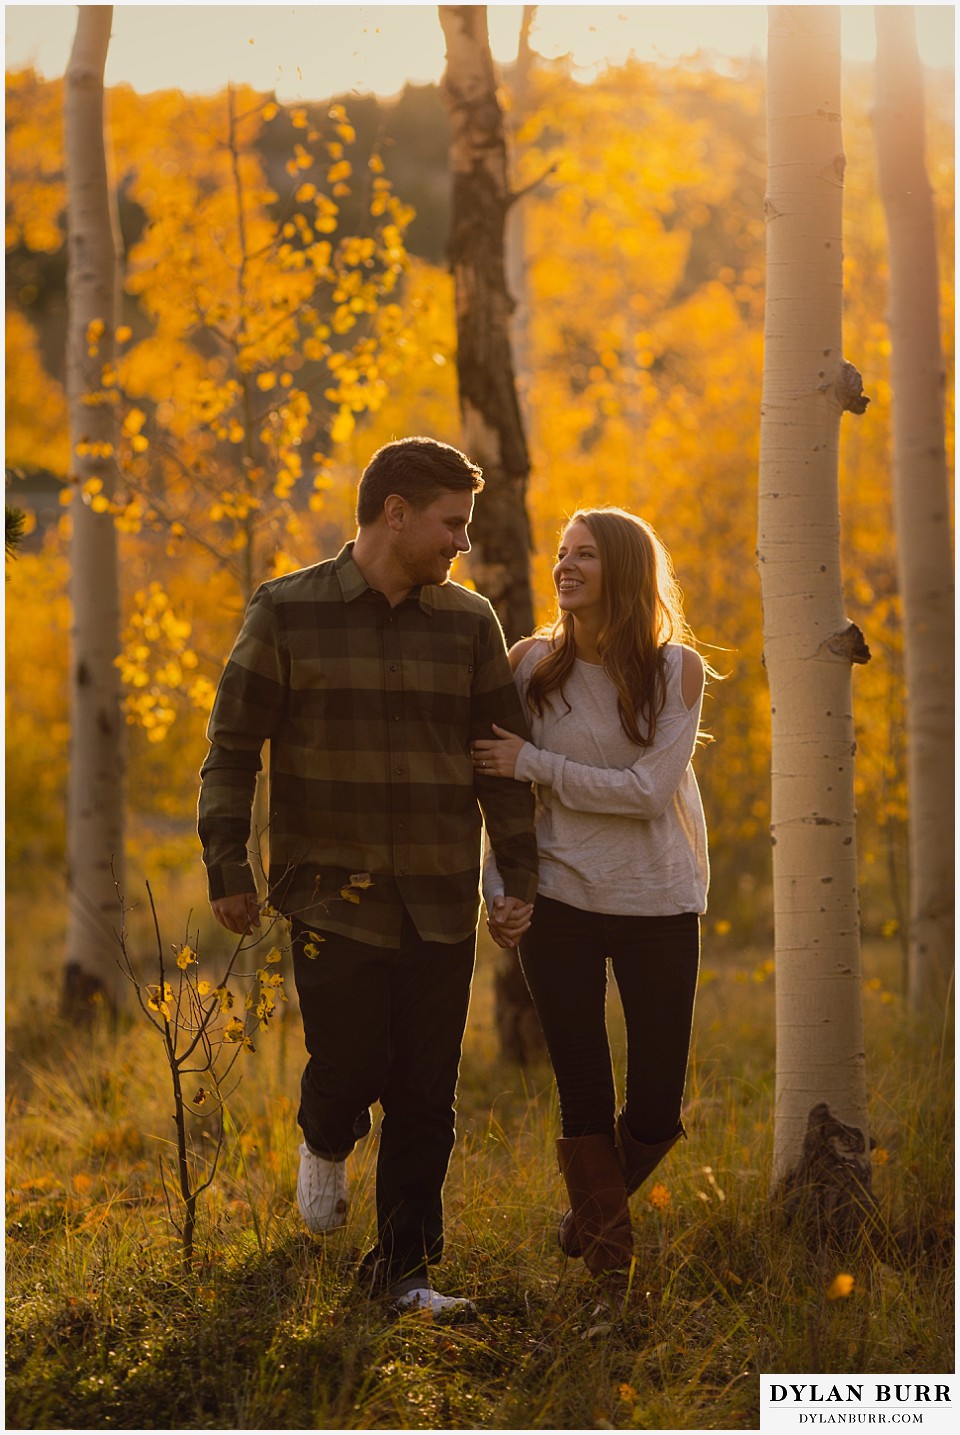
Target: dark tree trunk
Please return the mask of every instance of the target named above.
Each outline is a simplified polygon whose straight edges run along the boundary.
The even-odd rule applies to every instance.
[[[513,198],[509,184],[504,119],[497,95],[484,5],[439,6],[448,59],[442,89],[451,122],[452,213],[449,257],[455,283],[459,395],[465,451],[483,468],[485,483],[471,528],[471,573],[476,586],[494,604],[509,644],[534,631],[530,570],[531,535],[525,500],[530,465],[515,381],[510,339],[511,300],[505,274],[505,221]],[[543,1049],[539,1026],[513,952],[498,951],[495,991],[496,1018],[502,1055],[524,1064]]]
[[[530,464],[517,395],[510,339],[510,319],[514,303],[507,290],[504,251],[505,220],[511,203],[504,124],[486,29],[486,6],[439,6],[448,51],[443,91],[451,122],[452,217],[449,256],[455,283],[459,392],[465,448],[483,468],[486,485],[471,528],[472,572],[478,587],[494,603],[509,643],[531,633],[534,623],[530,576],[530,530],[525,501]]]

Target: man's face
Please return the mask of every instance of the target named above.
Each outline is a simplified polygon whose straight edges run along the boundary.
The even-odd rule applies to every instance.
[[[474,501],[472,491],[445,491],[425,507],[418,510],[407,505],[403,526],[395,535],[395,555],[402,569],[412,585],[443,584],[449,577],[452,564],[458,555],[471,551],[466,529],[472,518]]]

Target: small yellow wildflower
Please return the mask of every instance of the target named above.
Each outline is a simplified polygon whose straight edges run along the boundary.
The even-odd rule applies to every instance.
[[[672,1198],[669,1189],[661,1183],[657,1183],[650,1191],[648,1195],[648,1199],[651,1205],[657,1210],[664,1211],[670,1206]]]

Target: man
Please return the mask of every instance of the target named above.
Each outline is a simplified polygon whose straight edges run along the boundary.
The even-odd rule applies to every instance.
[[[531,789],[473,772],[469,745],[497,725],[527,734],[498,622],[488,600],[448,580],[453,560],[470,549],[466,531],[483,481],[478,466],[447,444],[420,437],[389,443],[375,454],[358,484],[357,536],[336,558],[265,583],[255,593],[220,684],[208,729],[211,747],[202,769],[199,822],[213,910],[220,924],[238,935],[260,925],[255,885],[246,850],[262,742],[270,740],[269,901],[291,920],[295,975],[309,1057],[301,1082],[298,1206],[309,1229],[320,1234],[344,1225],[347,1206],[344,1159],[371,1127],[370,1105],[379,1099],[383,1112],[377,1170],[378,1241],[361,1263],[361,1280],[401,1309],[421,1305],[440,1315],[470,1304],[435,1292],[428,1272],[443,1250],[442,1187],[454,1140],[454,1096],[474,962],[482,811],[507,895],[495,915],[498,932],[515,941],[529,926],[537,866]]]

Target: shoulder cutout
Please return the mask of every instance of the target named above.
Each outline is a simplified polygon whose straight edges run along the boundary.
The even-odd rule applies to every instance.
[[[704,684],[704,669],[702,660],[695,650],[685,646],[682,650],[681,685],[681,691],[684,703],[688,710],[693,709],[700,697]]]
[[[508,654],[511,670],[515,672],[525,655],[538,640],[534,635],[520,640],[511,647]]]

